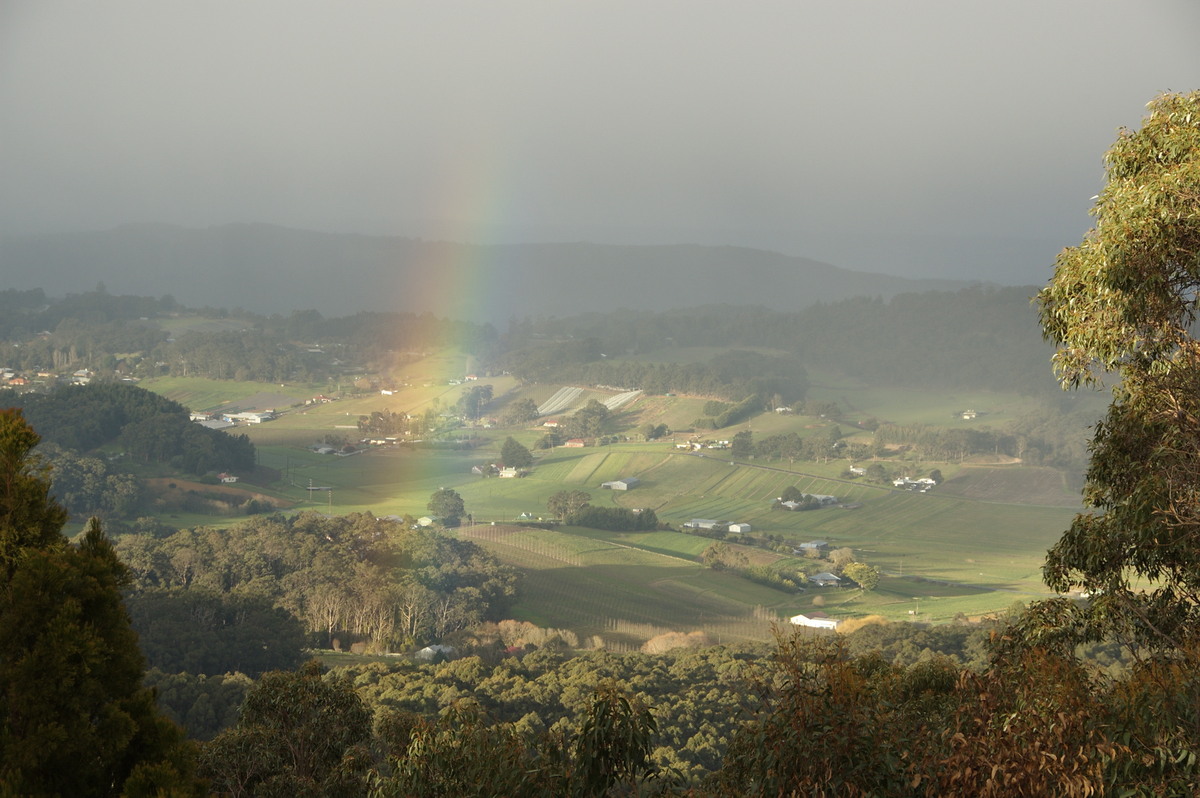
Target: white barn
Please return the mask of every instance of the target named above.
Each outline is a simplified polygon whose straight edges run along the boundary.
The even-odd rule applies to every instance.
[[[836,630],[842,621],[828,617],[824,612],[816,611],[809,614],[799,614],[791,617],[790,622],[794,625],[803,626],[811,628]]]

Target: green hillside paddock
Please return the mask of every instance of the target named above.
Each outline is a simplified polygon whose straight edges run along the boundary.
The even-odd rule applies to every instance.
[[[696,436],[711,439],[730,438],[735,430],[676,434],[672,440],[622,442],[612,446],[535,450],[535,467],[521,479],[483,478],[471,466],[497,461],[500,444],[510,434],[532,449],[545,432],[534,423],[523,429],[476,428],[449,434],[483,443],[474,449],[402,447],[372,448],[347,456],[314,453],[310,447],[329,435],[357,441],[357,417],[378,410],[410,412],[453,405],[463,388],[434,382],[412,385],[392,395],[373,394],[290,408],[273,422],[240,428],[259,446],[259,463],[279,478],[263,488],[304,508],[340,513],[366,510],[380,516],[425,515],[430,494],[442,487],[458,490],[474,523],[457,533],[477,537],[500,557],[526,571],[524,591],[515,613],[519,619],[603,637],[618,646],[634,646],[660,632],[702,630],[725,639],[766,639],[773,621],[818,608],[840,618],[877,614],[894,619],[940,621],[1004,610],[1015,602],[1045,594],[1039,574],[1045,552],[1067,526],[1077,506],[1063,482],[1021,467],[981,470],[943,464],[948,483],[928,495],[843,479],[848,463],[732,461],[727,450],[682,451],[674,443]],[[885,576],[877,590],[866,594],[856,589],[809,590],[792,595],[698,565],[709,539],[675,532],[611,533],[569,529],[492,533],[522,518],[547,518],[546,499],[560,490],[587,490],[593,504],[654,509],[660,520],[676,528],[693,517],[750,523],[754,537],[775,536],[788,545],[818,538],[854,551],[857,559],[879,567]],[[198,405],[249,399],[273,386],[177,381],[152,387]],[[634,425],[696,410],[702,400],[682,397],[641,397],[622,418]],[[750,422],[756,436],[791,431],[806,435],[825,431],[832,421],[796,415],[765,415]],[[835,497],[856,509],[828,508],[803,513],[772,509],[773,499],[789,487]],[[642,484],[627,493],[600,489],[601,482],[636,475]],[[791,555],[746,548],[753,562],[786,562]],[[556,386],[532,386],[527,394],[551,396]],[[527,391],[506,383],[504,403]],[[944,418],[959,399],[948,396],[939,414]]]

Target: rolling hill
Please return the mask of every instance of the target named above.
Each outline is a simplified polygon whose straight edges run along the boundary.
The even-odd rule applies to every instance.
[[[53,297],[92,289],[99,280],[113,293],[161,296],[168,294],[189,307],[241,308],[262,313],[282,313],[314,307],[331,316],[367,310],[433,311],[441,315],[503,321],[514,315],[563,315],[617,309],[683,308],[720,303],[790,310],[856,296],[890,297],[900,293],[958,289],[969,283],[950,280],[916,280],[844,269],[814,260],[751,248],[686,245],[626,246],[579,243],[473,245],[395,237],[334,234],[264,225],[239,224],[199,229],[145,223],[105,231],[0,238],[0,267],[10,288],[40,287]]]

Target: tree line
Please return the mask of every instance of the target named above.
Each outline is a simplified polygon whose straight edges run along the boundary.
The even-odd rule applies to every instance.
[[[110,295],[101,284],[93,291],[49,299],[42,289],[0,291],[0,341],[9,345],[3,366],[30,373],[91,368],[107,377],[119,372],[140,377],[169,375],[271,382],[292,381],[320,381],[337,378],[351,362],[378,373],[403,364],[404,353],[455,345],[477,353],[487,353],[498,335],[490,325],[434,318],[431,314],[366,312],[328,320],[315,310],[300,310],[288,315],[261,316],[242,309],[184,308],[168,295],[161,298]],[[226,330],[190,330],[174,337],[162,322],[180,315],[219,320]]]
[[[200,476],[220,471],[250,472],[255,466],[255,449],[246,436],[207,429],[190,421],[187,411],[177,403],[128,383],[104,382],[85,385],[60,386],[47,393],[19,393],[0,389],[0,407],[21,408],[24,417],[38,430],[43,441],[39,450],[51,467],[53,496],[75,517],[97,516],[108,519],[134,519],[143,509],[145,490],[141,479],[130,472],[132,464],[150,464]]]
[[[559,364],[591,363],[631,354],[643,357],[666,346],[760,347],[780,350],[804,366],[832,369],[876,384],[914,387],[975,388],[1020,392],[1043,397],[1054,396],[1054,383],[1044,367],[1054,349],[1038,333],[1037,312],[1029,304],[1031,289],[977,286],[955,291],[934,291],[899,295],[888,300],[868,296],[821,304],[790,312],[754,307],[715,306],[657,312],[624,310],[562,318],[512,320],[499,350],[524,354],[530,378],[545,381]],[[653,383],[655,370],[642,363],[643,382],[657,389],[666,383]],[[630,381],[605,380],[603,384],[635,386]],[[701,390],[686,392],[709,396],[717,393]]]
[[[115,544],[133,574],[134,600],[145,592],[149,612],[172,601],[191,602],[196,592],[236,598],[256,596],[294,616],[311,645],[349,649],[357,643],[368,650],[387,651],[436,640],[481,620],[502,618],[515,595],[518,575],[474,544],[407,523],[360,514],[329,518],[312,511],[290,516],[258,516],[224,530],[197,528],[180,530],[160,538],[143,535],[122,535]]]
[[[142,463],[165,464],[197,475],[216,470],[251,470],[256,462],[254,448],[247,437],[208,429],[191,422],[187,410],[176,402],[129,383],[102,383],[61,386],[47,393],[18,394],[11,390],[0,390],[0,407],[19,407],[45,441],[79,453],[87,453],[111,445],[123,447],[130,457]]]

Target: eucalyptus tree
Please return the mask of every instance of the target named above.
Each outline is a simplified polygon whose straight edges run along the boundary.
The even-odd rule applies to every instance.
[[[1152,101],[1139,131],[1123,130],[1105,157],[1106,182],[1091,211],[1096,223],[1081,243],[1060,253],[1052,281],[1036,296],[1044,335],[1059,346],[1053,363],[1063,388],[1112,384],[1112,400],[1105,418],[1095,426],[1084,497],[1089,510],[1079,515],[1050,553],[1044,570],[1047,583],[1057,591],[1079,590],[1091,595],[1085,606],[1062,601],[1041,605],[1046,629],[1072,630],[1074,640],[1114,634],[1134,644],[1184,651],[1200,644],[1200,505],[1200,341],[1194,336],[1200,278],[1200,92],[1161,95]]]

